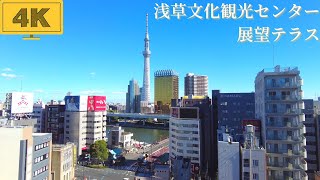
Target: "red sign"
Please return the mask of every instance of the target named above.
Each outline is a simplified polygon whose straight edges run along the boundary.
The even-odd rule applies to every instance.
[[[88,100],[87,109],[89,111],[106,111],[106,96],[88,96]]]

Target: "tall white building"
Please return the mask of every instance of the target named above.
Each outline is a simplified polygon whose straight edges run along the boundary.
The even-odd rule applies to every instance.
[[[150,101],[150,58],[151,54],[150,47],[148,28],[148,13],[146,16],[146,27],[145,40],[144,38],[145,44],[145,48],[143,52],[144,60],[144,69],[143,80],[143,84],[141,96],[141,100],[149,103]]]
[[[305,120],[305,116],[302,111],[304,108],[304,104],[302,100],[303,92],[301,88],[303,84],[298,68],[280,68],[280,66],[276,66],[273,70],[268,70],[266,69],[259,72],[255,80],[256,117],[262,120],[262,143],[267,152],[267,175],[268,179],[283,179],[306,180],[308,177],[305,171],[307,171],[307,164],[305,160],[307,156],[305,147],[306,145],[306,139],[304,135],[306,133],[306,129],[303,123]]]
[[[261,148],[259,148],[259,141],[257,141],[257,139],[255,135],[255,127],[251,125],[247,125],[246,127],[245,136],[245,140],[244,147],[241,152],[242,154],[242,179],[245,180],[265,180],[266,178],[266,153],[265,149]]]
[[[188,73],[185,78],[185,96],[193,95],[194,96],[208,96],[208,76],[200,75],[196,75],[192,73]]]
[[[179,157],[185,158],[189,158],[191,161],[191,166],[200,169],[200,129],[199,108],[197,107],[175,107],[171,109],[171,116],[169,120],[170,125],[169,126],[169,150],[170,156],[173,160]],[[174,174],[179,172],[173,172]],[[170,163],[173,164],[175,163]]]
[[[64,129],[65,135],[64,140],[65,138],[65,143],[70,142],[74,142],[77,148],[78,155],[81,155],[82,151],[89,149],[91,144],[98,140],[106,140],[106,111],[95,112],[83,111],[76,111],[72,112],[67,110],[65,113],[65,125]]]

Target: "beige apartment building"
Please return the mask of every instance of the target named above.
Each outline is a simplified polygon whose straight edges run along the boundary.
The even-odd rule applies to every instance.
[[[66,143],[68,144],[57,144],[53,145],[52,150],[52,179],[57,180],[73,180],[75,175],[75,169],[77,153],[76,152],[76,148],[75,144],[71,143]]]

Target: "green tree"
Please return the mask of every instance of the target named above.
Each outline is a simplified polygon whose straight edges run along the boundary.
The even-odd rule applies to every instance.
[[[105,140],[99,140],[97,141],[93,144],[90,145],[90,152],[91,158],[95,159],[99,162],[102,162],[107,160],[108,158],[109,152],[107,148],[107,144]]]

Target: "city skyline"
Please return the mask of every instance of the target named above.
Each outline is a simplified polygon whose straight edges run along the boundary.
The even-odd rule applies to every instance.
[[[302,77],[305,81],[303,88],[306,98],[314,98],[320,95],[320,86],[317,82],[319,62],[313,60],[320,56],[316,40],[304,41],[308,34],[303,33],[301,39],[293,43],[289,41],[293,38],[289,33],[278,42],[273,42],[265,44],[249,43],[237,43],[238,27],[243,26],[264,26],[272,24],[272,29],[281,27],[285,29],[299,27],[304,33],[306,29],[319,28],[319,23],[317,19],[320,15],[308,15],[304,14],[289,21],[288,13],[277,19],[272,18],[253,20],[210,20],[184,19],[178,20],[173,17],[169,20],[156,20],[154,15],[155,11],[155,4],[162,2],[149,1],[136,8],[122,7],[121,3],[131,3],[124,1],[120,3],[112,2],[87,3],[81,2],[76,4],[69,2],[65,2],[65,33],[61,36],[41,36],[41,41],[23,41],[21,36],[0,36],[1,44],[0,82],[2,86],[0,93],[0,100],[4,101],[6,92],[20,91],[22,83],[22,91],[35,93],[35,100],[41,97],[44,101],[63,99],[67,92],[71,91],[75,95],[83,95],[87,94],[106,95],[108,102],[118,102],[125,103],[125,94],[128,81],[133,78],[138,80],[139,86],[143,85],[143,58],[140,53],[144,50],[143,41],[145,34],[145,15],[149,13],[149,30],[151,42],[152,58],[150,63],[151,95],[151,102],[153,102],[154,92],[154,71],[165,69],[175,69],[180,75],[179,89],[184,89],[183,77],[189,72],[209,76],[209,92],[214,89],[219,89],[223,92],[254,92],[254,79],[259,71],[265,68],[272,68],[276,65],[299,67]],[[263,6],[267,6],[274,12],[273,5],[286,8],[286,14],[292,7],[293,1],[288,2],[263,2]],[[315,9],[320,6],[320,2],[298,2],[305,9]],[[104,19],[103,23],[98,19],[94,20],[82,12],[84,9]],[[189,5],[196,3],[204,6],[211,1],[195,2],[183,2]],[[91,22],[91,25],[79,27],[80,22]],[[118,9],[122,10],[123,16],[114,16]],[[103,14],[104,7],[118,7],[114,9],[110,8]],[[259,3],[247,1],[256,7]],[[184,92],[180,90],[179,97],[183,96]],[[87,35],[90,31],[94,33]]]

